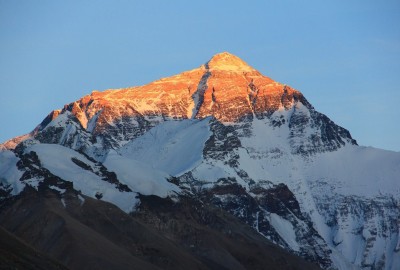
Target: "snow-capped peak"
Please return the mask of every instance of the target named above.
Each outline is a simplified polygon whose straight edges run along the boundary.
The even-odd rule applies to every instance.
[[[250,72],[255,71],[255,69],[248,65],[248,64],[238,57],[234,55],[227,52],[223,52],[215,55],[207,62],[205,66],[211,71],[220,70],[226,71],[245,72]]]
[[[181,190],[196,197],[196,192],[208,190],[208,201],[225,209],[255,228],[259,233],[280,245],[327,268],[350,269],[349,265],[366,268],[400,269],[399,232],[400,158],[398,153],[359,147],[348,131],[337,125],[326,116],[316,111],[300,92],[264,76],[234,55],[226,52],[215,55],[201,67],[142,86],[95,92],[65,106],[62,111],[53,112],[27,137],[16,138],[12,143],[18,146],[14,152],[0,151],[0,187],[8,197],[21,190],[21,181],[27,185],[40,184],[51,173],[62,181],[72,181],[74,187],[81,190],[83,194],[109,201],[130,212],[136,204],[135,192],[146,195],[167,196]],[[113,181],[108,182],[110,175],[114,175]]]

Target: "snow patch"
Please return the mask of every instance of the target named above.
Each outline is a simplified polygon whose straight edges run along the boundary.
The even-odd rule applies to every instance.
[[[92,198],[96,198],[96,195],[101,195],[102,200],[113,203],[126,212],[132,212],[139,201],[136,197],[136,193],[130,192],[121,192],[112,184],[105,181],[99,176],[90,171],[85,170],[73,162],[71,158],[76,158],[93,167],[95,165],[84,156],[73,150],[59,145],[51,144],[38,144],[30,147],[24,151],[28,152],[32,151],[36,152],[43,167],[49,170],[53,174],[64,180],[72,182],[75,189]]]
[[[19,180],[23,174],[23,172],[18,170],[17,165],[16,165],[19,160],[12,151],[6,150],[4,151],[0,151],[0,184],[6,186],[11,185],[12,190],[10,195],[16,195],[20,193],[24,188],[25,184]]]
[[[180,191],[180,189],[175,185],[166,180],[171,176],[166,173],[148,166],[148,164],[127,157],[123,157],[111,149],[104,162],[104,165],[110,170],[115,172],[119,180],[130,187],[134,191],[144,195],[156,195],[160,197],[166,197]]]
[[[167,121],[160,124],[150,130],[146,133],[117,150],[119,154],[126,158],[147,164],[153,169],[166,172],[171,175],[176,176],[181,175],[199,165],[203,158],[203,152],[204,144],[211,135],[209,128],[210,117],[202,120]]]
[[[63,197],[61,200],[61,202],[64,208],[66,208],[66,203]]]
[[[292,224],[289,221],[274,213],[270,213],[268,217],[269,222],[290,247],[293,250],[297,252],[301,250],[299,245],[296,241],[296,236],[295,231]]]
[[[84,197],[83,197],[79,194],[78,193],[78,198],[80,201],[80,205],[82,206],[83,205],[85,201]]]
[[[57,191],[61,193],[62,194],[64,194],[66,190],[64,189],[62,189],[56,186],[50,185],[49,188]]]

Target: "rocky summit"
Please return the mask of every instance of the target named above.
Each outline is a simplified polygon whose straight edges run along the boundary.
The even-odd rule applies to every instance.
[[[337,125],[325,115],[315,110],[301,92],[265,76],[236,56],[226,52],[215,55],[200,67],[141,86],[93,92],[52,112],[30,133],[11,139],[0,146],[0,225],[16,238],[53,257],[47,258],[72,269],[117,267],[127,269],[135,265],[140,268],[189,269],[308,269],[320,267],[324,269],[398,269],[400,265],[400,153],[359,146],[346,129]],[[112,254],[108,260],[104,254]]]

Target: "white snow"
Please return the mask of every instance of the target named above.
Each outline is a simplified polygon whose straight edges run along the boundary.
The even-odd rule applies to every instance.
[[[78,198],[80,201],[80,205],[82,206],[84,204],[85,200],[80,194],[78,194]]]
[[[357,216],[351,215],[342,216],[338,221],[340,228],[334,238],[335,243],[337,243],[336,249],[349,261],[354,264],[359,265],[361,264],[363,257],[363,252],[365,248],[366,243],[361,234],[357,234],[356,232],[359,231],[363,223]]]
[[[65,193],[66,190],[64,189],[62,189],[56,186],[51,185],[48,187],[59,192],[62,194]]]
[[[356,265],[350,263],[341,253],[334,249],[330,249],[332,250],[332,252],[330,256],[333,263],[335,267],[339,270],[360,270],[361,268]]]
[[[270,213],[268,217],[270,224],[274,227],[277,232],[294,251],[300,251],[300,247],[296,240],[296,235],[293,226],[289,221],[274,213]]]
[[[88,121],[86,130],[91,133],[92,133],[94,129],[96,126],[96,122],[98,118],[98,117],[101,113],[102,112],[101,110],[98,112]]]
[[[61,198],[61,202],[64,208],[66,208],[66,203],[64,199],[65,198]]]
[[[199,165],[203,158],[203,150],[206,140],[210,137],[211,133],[209,129],[209,124],[210,118],[200,120],[165,121],[153,128],[142,136],[127,144],[123,147],[117,150],[119,154],[132,160],[136,160],[149,165],[149,167],[162,171],[174,176],[178,176],[190,170]]]
[[[243,148],[240,152],[240,161],[241,166],[249,175],[253,180],[273,180],[277,182],[285,182],[292,174],[292,168],[287,165],[292,163],[293,158],[289,155],[290,151],[290,147],[288,143],[289,129],[286,124],[280,127],[282,128],[272,128],[268,119],[259,120],[255,118],[252,123],[252,135],[249,137],[245,137],[241,138]],[[290,111],[276,111],[277,117],[282,115],[286,119],[289,117]]]
[[[215,182],[219,179],[221,178],[232,177],[236,176],[236,174],[234,170],[230,167],[226,166],[222,161],[216,160],[212,160],[212,163],[208,162],[204,162],[192,170],[193,175],[197,178],[197,179],[202,180],[209,182]]]
[[[71,113],[68,111],[63,112],[65,113],[59,114],[59,116],[54,119],[44,128],[45,130],[51,127],[65,127],[67,125],[66,122],[69,118],[67,117],[69,117]]]
[[[23,172],[18,170],[16,165],[19,159],[14,153],[8,150],[3,150],[5,151],[0,151],[0,183],[7,185],[11,185],[12,189],[11,195],[17,195],[22,191],[25,186],[26,185],[19,180],[23,174]]]
[[[306,173],[310,181],[314,181],[323,179],[331,185],[335,186],[335,192],[346,195],[356,195],[370,198],[381,195],[393,195],[398,198],[400,197],[400,153],[368,147],[364,147],[347,145],[334,152],[328,152],[317,155],[309,165]]]
[[[24,182],[25,184],[36,189],[37,191],[39,186],[40,182],[44,179],[35,177],[30,179],[24,180]]]
[[[39,144],[29,147],[24,151],[28,152],[32,151],[36,152],[43,167],[49,170],[50,172],[64,180],[73,182],[73,185],[75,189],[90,197],[95,198],[96,193],[102,194],[102,200],[113,203],[126,212],[131,212],[139,201],[136,197],[136,193],[130,192],[121,192],[116,189],[114,185],[105,181],[91,171],[85,170],[72,162],[71,158],[76,158],[89,165],[94,166],[93,162],[92,162],[77,152],[68,148],[59,145],[51,144]]]
[[[146,163],[142,162],[122,156],[112,150],[107,156],[104,164],[109,170],[114,171],[121,182],[128,185],[133,191],[146,195],[156,195],[162,197],[174,194],[174,192],[179,192],[180,190],[177,186],[167,181],[170,176],[166,173],[151,167]]]

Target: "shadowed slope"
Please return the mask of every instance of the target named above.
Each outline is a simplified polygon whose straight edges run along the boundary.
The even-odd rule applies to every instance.
[[[85,197],[84,199],[73,192],[65,193],[61,201],[57,192],[46,190],[39,192],[27,190],[1,206],[0,224],[8,230],[26,241],[39,250],[45,252],[72,269],[153,269],[311,269],[318,268],[290,254],[261,237],[249,227],[240,223],[237,219],[224,212],[202,204],[191,199],[184,198],[178,203],[152,196],[143,197],[142,209],[132,217],[111,204]]]
[[[62,270],[67,269],[66,267],[40,252],[34,249],[10,233],[0,226],[0,269],[14,269],[51,270],[55,269]]]

